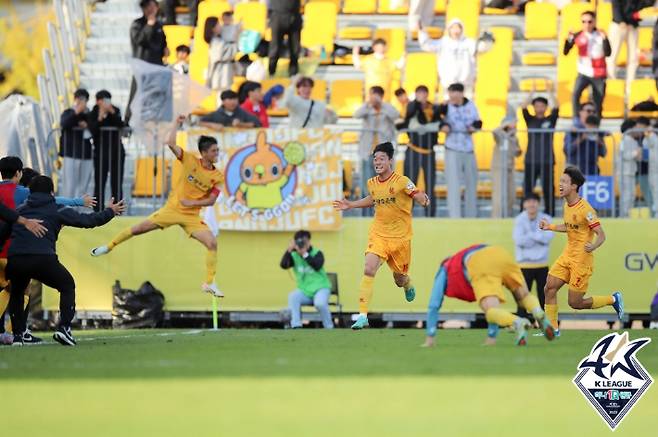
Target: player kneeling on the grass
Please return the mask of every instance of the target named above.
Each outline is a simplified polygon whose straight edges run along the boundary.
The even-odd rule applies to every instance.
[[[64,346],[77,344],[71,333],[71,323],[75,315],[75,282],[68,270],[59,262],[56,252],[56,243],[62,226],[89,228],[101,226],[110,221],[115,215],[119,215],[125,211],[125,205],[123,201],[116,203],[111,199],[106,210],[96,213],[82,214],[71,208],[57,205],[53,193],[54,189],[52,180],[45,176],[36,176],[30,184],[31,193],[26,203],[17,209],[20,214],[28,218],[40,220],[48,230],[44,238],[38,238],[21,225],[13,225],[11,235],[12,243],[9,250],[6,270],[7,278],[11,283],[11,294],[9,307],[14,333],[13,345],[22,345],[26,322],[23,306],[23,296],[31,278],[57,290],[60,294],[60,322],[53,338]]]
[[[462,250],[443,261],[436,275],[429,304],[426,324],[427,334],[424,346],[434,346],[439,310],[446,295],[465,301],[472,302],[477,301],[484,313],[489,326],[487,344],[494,344],[499,326],[505,327],[510,326],[516,331],[516,345],[525,345],[527,341],[527,331],[531,324],[527,319],[519,317],[500,307],[505,301],[501,286],[505,286],[513,295],[519,305],[524,307],[537,321],[548,341],[554,339],[554,331],[550,323],[546,318],[537,298],[529,293],[523,276],[519,267],[512,255],[503,248],[498,246],[476,245]]]
[[[410,179],[393,171],[394,146],[389,141],[376,145],[373,151],[373,163],[376,176],[367,181],[368,194],[365,198],[355,201],[350,201],[346,199],[334,201],[334,208],[343,211],[355,208],[375,207],[374,221],[371,225],[366,249],[364,274],[361,280],[359,298],[359,315],[351,329],[361,329],[368,326],[368,306],[373,293],[374,279],[376,273],[383,262],[387,262],[393,273],[395,284],[404,289],[406,301],[411,302],[415,297],[415,289],[408,274],[411,259],[412,217],[412,209],[414,200],[426,208],[429,204],[429,198],[426,193],[419,191]]]
[[[328,303],[331,292],[331,283],[324,269],[324,254],[310,244],[311,235],[309,231],[301,230],[295,233],[294,237],[279,263],[282,269],[293,268],[298,289],[289,294],[289,309],[291,313],[291,328],[301,328],[301,305],[314,305],[320,314],[324,328],[330,329],[334,327]]]
[[[201,208],[214,206],[224,182],[224,174],[214,166],[219,157],[219,148],[216,140],[208,136],[199,136],[198,149],[201,155],[200,159],[176,145],[176,136],[179,123],[184,121],[185,117],[181,116],[173,126],[166,140],[167,145],[182,165],[180,179],[176,181],[170,192],[166,205],[158,210],[138,225],[125,229],[115,236],[109,244],[95,248],[91,252],[92,256],[99,256],[109,253],[118,245],[135,236],[176,225],[180,226],[191,237],[197,240],[207,248],[205,282],[201,287],[202,291],[209,293],[216,297],[225,297],[215,283],[217,256],[217,238],[200,217]]]

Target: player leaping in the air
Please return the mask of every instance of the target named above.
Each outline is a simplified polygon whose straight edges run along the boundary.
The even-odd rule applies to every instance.
[[[374,278],[381,264],[385,261],[393,272],[395,284],[404,289],[406,301],[411,302],[415,297],[415,289],[408,274],[411,259],[412,217],[413,200],[425,207],[429,204],[429,198],[426,193],[419,191],[411,180],[405,176],[393,172],[394,147],[389,141],[377,145],[373,151],[373,163],[376,176],[367,181],[368,194],[365,198],[355,201],[350,201],[346,199],[334,201],[334,208],[343,211],[355,208],[366,208],[374,206],[375,211],[374,220],[370,227],[367,247],[365,253],[365,266],[360,285],[359,304],[359,315],[351,329],[361,329],[368,326],[368,306],[373,293]]]
[[[109,253],[118,245],[135,236],[176,225],[180,226],[191,237],[202,243],[208,250],[206,258],[206,278],[201,290],[218,297],[224,296],[215,283],[217,255],[217,239],[200,217],[200,208],[214,205],[224,181],[224,174],[214,166],[218,159],[219,148],[215,139],[208,136],[199,136],[198,149],[202,158],[200,159],[176,145],[176,134],[178,126],[186,118],[182,115],[174,124],[166,140],[167,145],[182,165],[180,178],[172,188],[165,206],[155,212],[140,224],[123,230],[106,245],[95,248],[91,251],[92,256],[99,256]]]
[[[517,303],[531,313],[549,341],[554,339],[554,331],[550,323],[546,318],[537,298],[529,292],[520,268],[511,254],[502,247],[480,244],[463,249],[442,262],[436,275],[429,303],[426,326],[427,334],[424,347],[434,346],[439,312],[445,296],[451,297],[470,302],[478,302],[489,324],[488,335],[485,344],[495,344],[499,326],[513,328],[516,333],[516,344],[521,346],[527,343],[527,330],[531,326],[529,320],[515,315],[500,306],[505,300],[502,285],[511,291]]]
[[[585,178],[577,167],[569,166],[564,171],[560,178],[559,185],[560,196],[565,199],[563,216],[564,224],[551,224],[543,219],[538,226],[543,230],[567,233],[567,245],[560,256],[549,271],[545,288],[545,311],[553,327],[557,330],[558,326],[558,316],[557,293],[564,284],[569,284],[568,304],[575,309],[595,309],[610,305],[615,309],[621,321],[624,313],[622,294],[618,291],[611,295],[584,297],[587,292],[589,279],[592,274],[594,263],[593,252],[603,244],[606,237],[595,211],[587,201],[579,196],[578,190],[585,182]]]

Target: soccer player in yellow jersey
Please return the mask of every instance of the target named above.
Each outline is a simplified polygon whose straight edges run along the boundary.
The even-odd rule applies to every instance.
[[[175,144],[178,125],[186,118],[181,115],[167,136],[166,143],[183,167],[180,178],[172,188],[165,206],[156,211],[143,222],[120,232],[109,244],[95,248],[91,252],[92,256],[99,256],[109,253],[118,245],[135,236],[176,225],[180,226],[190,237],[196,239],[207,248],[206,265],[206,278],[201,290],[217,297],[224,296],[215,283],[217,252],[217,239],[200,217],[200,208],[214,205],[224,182],[224,174],[213,165],[218,161],[219,149],[216,139],[206,136],[200,136],[198,146],[201,158],[199,159]]]
[[[569,285],[568,303],[573,309],[595,309],[610,305],[615,309],[621,321],[624,311],[621,291],[608,296],[598,296],[584,297],[588,289],[589,279],[593,271],[594,263],[593,252],[605,242],[605,234],[595,211],[587,201],[579,196],[578,191],[585,181],[585,177],[577,167],[569,166],[564,171],[560,178],[559,185],[560,196],[565,199],[564,210],[564,224],[549,224],[546,220],[542,220],[539,225],[540,229],[550,231],[567,233],[567,246],[549,271],[545,288],[545,311],[553,327],[557,330],[558,322],[557,291],[565,284]]]
[[[360,285],[359,304],[359,315],[351,329],[361,329],[368,326],[368,306],[373,293],[374,277],[382,263],[386,262],[393,273],[395,284],[404,289],[406,301],[411,302],[415,297],[415,289],[408,274],[411,259],[412,217],[412,209],[414,200],[425,207],[429,204],[429,198],[426,193],[419,191],[409,178],[393,172],[394,147],[390,141],[376,145],[373,151],[373,163],[376,176],[368,180],[367,185],[369,194],[361,200],[351,201],[346,199],[334,201],[334,208],[343,211],[355,208],[375,207],[374,220],[370,228],[368,242],[365,254],[365,266]]]

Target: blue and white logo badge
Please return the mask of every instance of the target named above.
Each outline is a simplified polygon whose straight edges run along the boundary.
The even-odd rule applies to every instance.
[[[594,346],[589,355],[582,360],[578,367],[579,371],[573,381],[589,402],[607,423],[611,430],[615,429],[647,390],[653,381],[649,374],[637,359],[636,354],[639,350],[650,342],[651,338],[641,338],[629,342],[627,331],[621,334],[613,333],[600,339]]]

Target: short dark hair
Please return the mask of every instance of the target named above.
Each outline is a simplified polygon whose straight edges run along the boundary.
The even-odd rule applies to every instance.
[[[0,159],[0,174],[3,180],[12,179],[17,173],[23,169],[23,162],[19,157],[15,156],[6,156]]]
[[[644,126],[651,126],[651,122],[650,121],[647,117],[643,116],[639,116],[635,121],[636,121],[636,124],[640,124]]]
[[[140,0],[139,5],[141,9],[145,9],[151,2],[155,2],[157,5],[157,0]]]
[[[89,100],[89,94],[87,90],[82,88],[78,89],[74,92],[74,99],[77,98],[84,98],[85,100]]]
[[[234,15],[233,11],[224,11],[222,14],[222,18],[228,17],[232,17]]]
[[[464,85],[460,83],[453,83],[448,86],[448,91],[464,92]]]
[[[305,230],[298,230],[294,235],[294,239],[303,238],[305,237],[309,239],[310,241],[311,237],[311,233],[309,231]]]
[[[107,99],[111,99],[112,97],[109,91],[103,89],[103,90],[98,91],[95,96],[96,100]]]
[[[199,152],[204,152],[208,150],[211,146],[218,144],[216,139],[213,137],[209,136],[201,135],[198,140],[198,148]]]
[[[382,86],[372,86],[369,91],[374,94],[376,94],[382,97],[384,96],[385,92]]]
[[[395,149],[394,148],[393,144],[390,142],[385,142],[377,145],[375,147],[372,154],[373,156],[378,152],[383,152],[390,158],[388,159],[393,159]]]
[[[221,100],[223,101],[229,99],[238,99],[238,95],[235,91],[228,89],[230,90],[224,90],[220,95]]]
[[[532,99],[532,105],[534,105],[536,103],[543,103],[544,105],[548,105],[548,100],[544,97],[539,96]]]
[[[247,96],[250,92],[257,90],[258,89],[262,89],[262,84],[258,82],[252,81],[247,81],[245,82],[244,83],[244,92]]]
[[[296,85],[296,88],[298,88],[302,86],[308,86],[312,87],[314,86],[314,82],[312,78],[308,77],[304,77],[300,78]]]
[[[420,92],[424,92],[429,94],[429,90],[427,86],[423,85],[420,85],[416,87],[415,91],[416,93]]]
[[[590,106],[595,110],[596,110],[596,106],[593,102],[589,101],[582,103],[579,108],[579,111],[582,111],[586,106]]]
[[[191,52],[189,46],[183,44],[176,47],[176,52],[183,52],[189,55]]]
[[[589,15],[594,19],[596,19],[596,14],[595,12],[591,10],[588,10],[581,13],[581,17],[585,15]]]
[[[30,191],[33,193],[45,193],[49,194],[54,192],[54,185],[52,180],[49,176],[39,175],[33,178],[29,185]]]
[[[524,202],[528,200],[536,200],[538,203],[540,200],[540,196],[536,193],[534,191],[530,191],[524,196],[523,200]]]
[[[381,38],[377,38],[373,40],[372,46],[379,44],[387,45],[387,41],[385,39]]]
[[[622,122],[620,129],[621,133],[624,133],[629,130],[635,128],[637,121],[632,119],[627,119]]]
[[[219,21],[217,17],[212,16],[207,18],[204,24],[204,39],[209,45],[214,35],[213,30]]]
[[[586,179],[581,171],[578,167],[574,166],[569,166],[565,168],[563,173],[569,176],[571,180],[571,183],[577,185],[578,190],[584,184]]]
[[[600,118],[597,116],[592,114],[592,115],[587,116],[587,117],[585,120],[585,124],[599,126],[600,124]]]
[[[19,185],[23,186],[28,187],[30,183],[34,178],[35,177],[40,175],[40,173],[33,169],[28,167],[24,167],[22,172],[22,176],[20,180]]]
[[[407,94],[406,90],[403,88],[399,88],[395,90],[394,93],[395,96],[398,97],[404,94]]]

